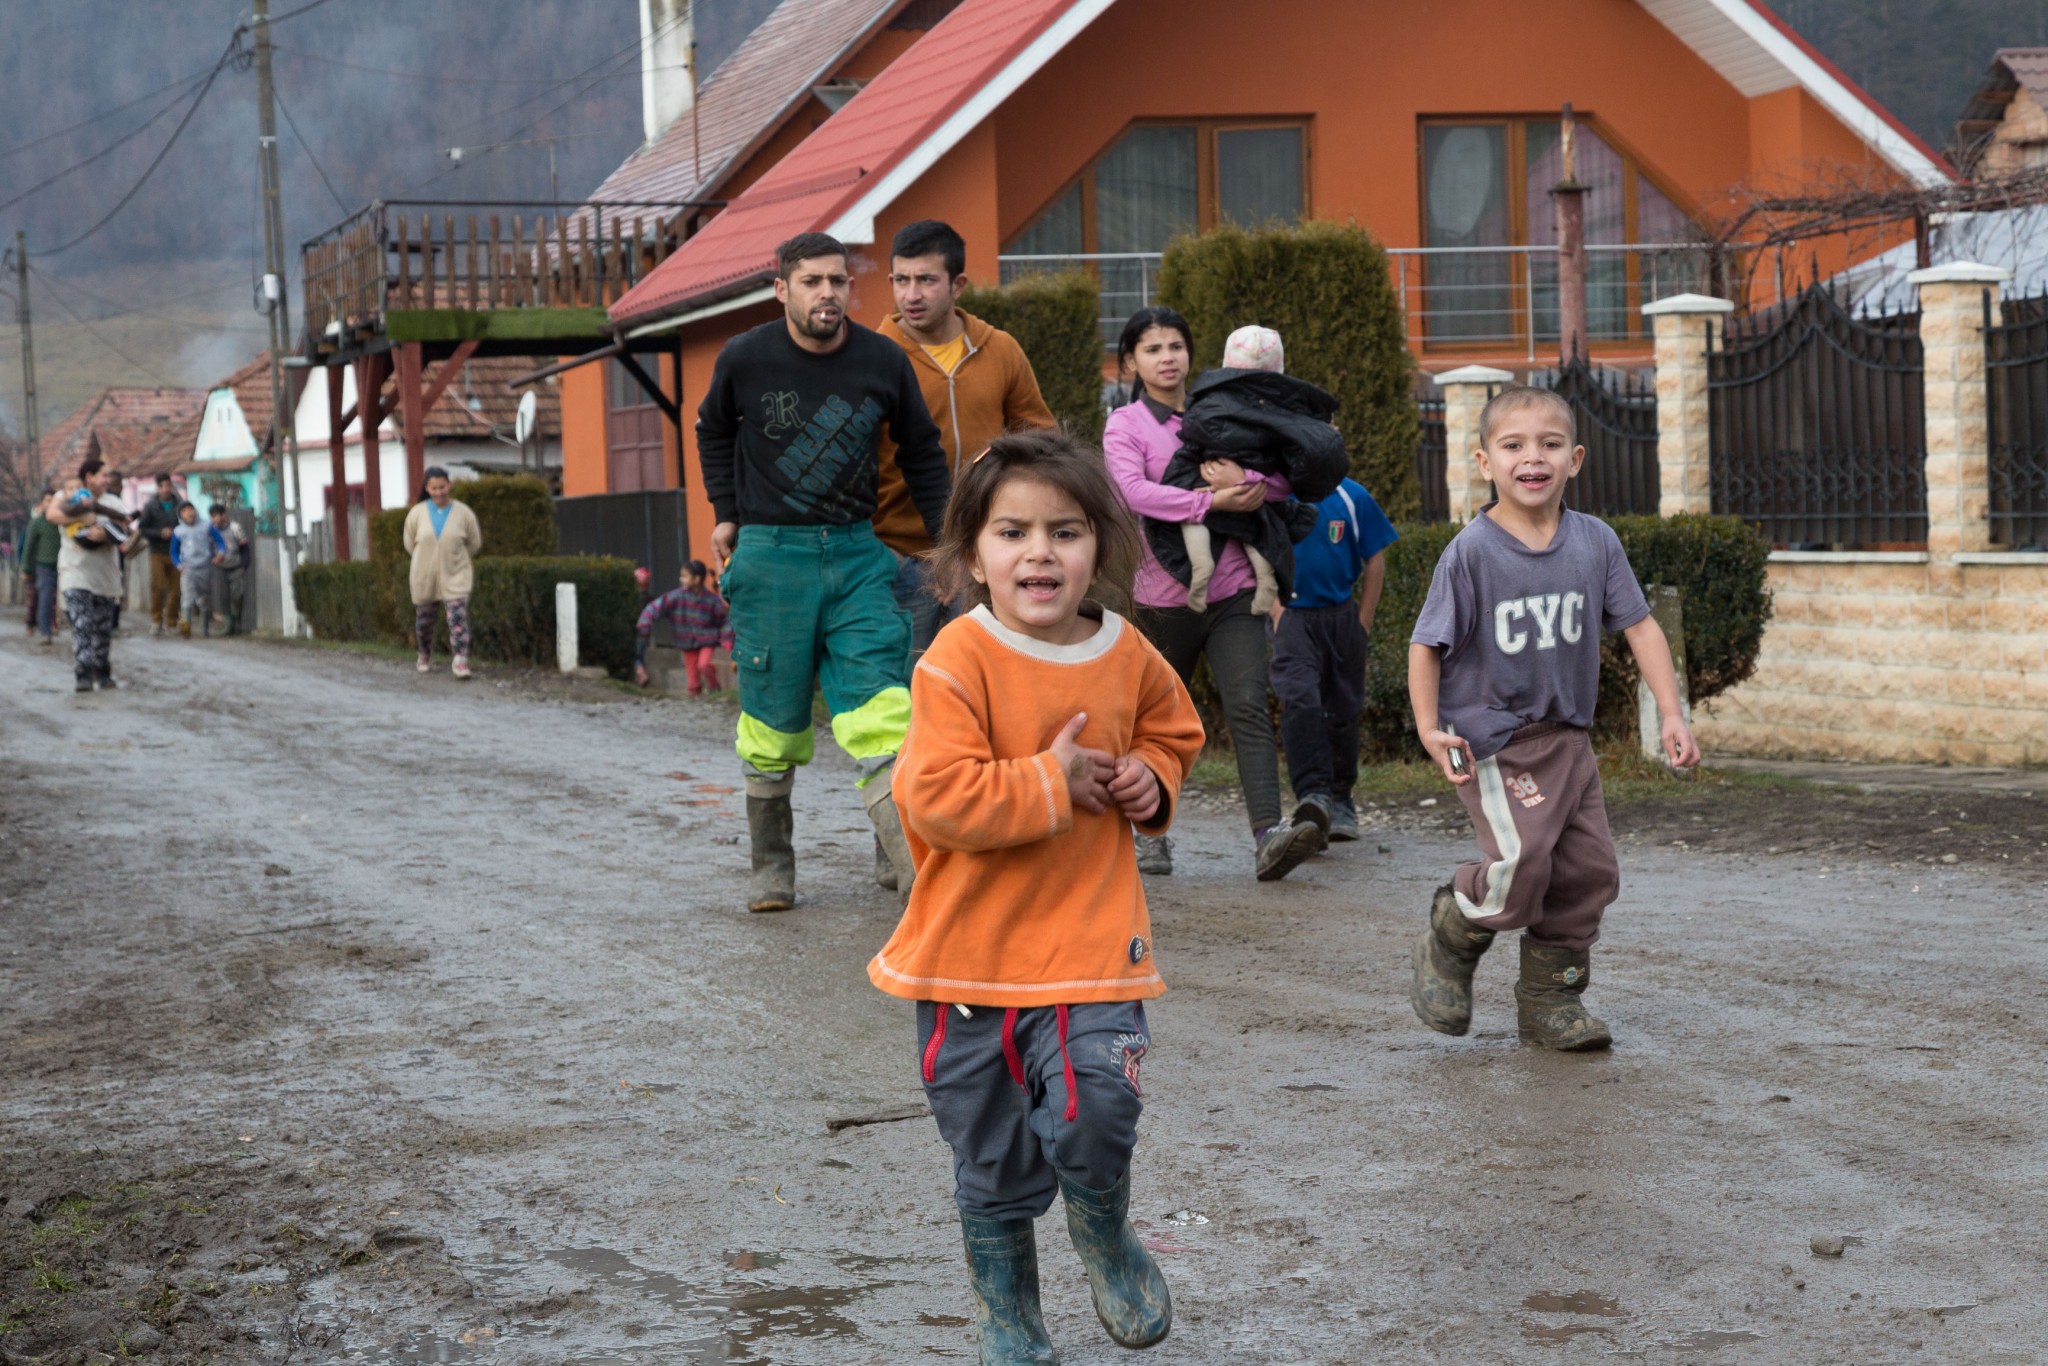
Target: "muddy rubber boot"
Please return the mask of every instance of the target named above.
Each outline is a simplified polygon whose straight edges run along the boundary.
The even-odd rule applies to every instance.
[[[916,877],[916,869],[898,811],[891,793],[892,765],[879,771],[862,790],[867,812],[879,844],[895,874],[893,888],[906,906]],[[876,880],[880,881],[878,864]]]
[[[1447,884],[1436,891],[1431,908],[1429,927],[1414,945],[1411,1003],[1418,1017],[1433,1030],[1455,1036],[1465,1035],[1470,1027],[1472,1009],[1471,984],[1477,962],[1493,941],[1496,932],[1475,926],[1459,907],[1453,888]]]
[[[1174,872],[1172,839],[1166,835],[1150,836],[1138,832],[1135,836],[1137,867],[1141,874],[1155,876],[1170,876]]]
[[[961,1222],[975,1308],[980,1363],[984,1366],[1035,1366],[1059,1361],[1042,1318],[1033,1220],[1025,1219],[994,1219],[962,1213]]]
[[[874,877],[878,886],[891,891],[898,890],[898,878],[896,870],[878,836],[874,848]]]
[[[1098,1317],[1114,1342],[1126,1348],[1147,1348],[1166,1338],[1172,1322],[1170,1296],[1162,1273],[1128,1221],[1129,1173],[1107,1191],[1092,1191],[1059,1174],[1071,1241],[1087,1272]]]
[[[1586,1011],[1580,999],[1590,980],[1589,951],[1541,943],[1524,935],[1521,942],[1521,974],[1515,990],[1518,1010],[1518,1033],[1522,1042],[1562,1051],[1585,1051],[1609,1048],[1613,1039],[1606,1025]]]
[[[746,778],[746,803],[751,845],[752,872],[748,898],[749,912],[776,912],[792,908],[795,898],[795,869],[791,796],[794,770],[772,778],[749,773]]]

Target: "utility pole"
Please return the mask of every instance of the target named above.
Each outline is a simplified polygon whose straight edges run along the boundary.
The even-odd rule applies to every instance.
[[[24,430],[27,464],[27,479],[23,490],[27,496],[40,487],[39,415],[35,375],[29,289],[28,259],[25,247],[25,232],[18,230],[14,252],[17,282],[18,318],[21,334],[24,393]]]
[[[264,302],[269,321],[269,362],[272,408],[269,461],[280,504],[289,498],[289,521],[277,525],[277,531],[288,536],[298,531],[295,413],[288,410],[282,367],[283,357],[293,345],[287,289],[272,63],[272,46],[268,26],[268,0],[254,0],[251,25],[258,78],[259,160],[265,246]],[[289,486],[285,466],[287,445],[293,454]]]

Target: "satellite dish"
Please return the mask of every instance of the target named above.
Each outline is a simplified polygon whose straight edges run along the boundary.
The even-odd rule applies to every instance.
[[[515,439],[522,445],[532,439],[537,423],[538,402],[536,393],[530,387],[522,395],[517,407],[515,422]]]

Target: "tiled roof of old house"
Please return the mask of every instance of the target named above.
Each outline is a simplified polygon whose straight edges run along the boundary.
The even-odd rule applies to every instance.
[[[721,181],[756,149],[865,38],[902,6],[904,0],[783,0],[701,84],[695,111],[675,119],[658,137],[617,168],[589,197],[594,203],[673,202],[714,196]]]
[[[193,432],[206,400],[206,390],[153,386],[114,386],[106,389],[41,439],[42,464],[59,477],[69,474],[92,451],[131,478],[169,471],[181,463],[170,458],[174,448],[166,448],[166,439],[190,422]]]

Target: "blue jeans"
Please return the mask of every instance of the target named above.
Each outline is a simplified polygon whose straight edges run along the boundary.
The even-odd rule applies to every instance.
[[[912,623],[910,663],[914,667],[917,660],[932,644],[941,628],[960,614],[958,604],[942,602],[930,592],[931,575],[927,560],[914,557],[900,557],[893,587],[896,603],[910,614]]]
[[[56,566],[36,565],[34,569],[36,601],[36,633],[46,638],[52,638],[58,593],[57,587],[58,579]]]

